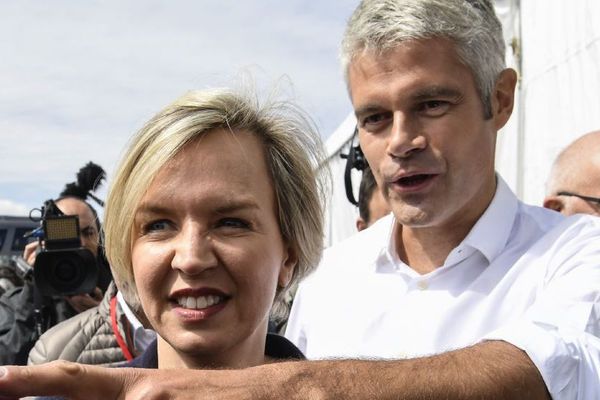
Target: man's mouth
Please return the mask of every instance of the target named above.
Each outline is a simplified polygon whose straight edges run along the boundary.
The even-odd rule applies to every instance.
[[[393,182],[403,187],[409,188],[418,186],[433,178],[436,175],[430,174],[419,174],[401,178]]]

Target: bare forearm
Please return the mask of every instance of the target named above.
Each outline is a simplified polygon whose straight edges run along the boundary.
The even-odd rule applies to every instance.
[[[484,399],[488,398],[501,399],[549,399],[544,383],[535,366],[522,351],[507,343],[501,342],[489,342],[436,356],[400,361],[326,361],[286,364],[285,368],[273,369],[273,378],[279,381],[278,387],[281,392],[268,398],[311,399],[337,399],[341,398],[357,400],[368,399]]]
[[[543,382],[536,368],[525,354],[513,346],[503,342],[489,342],[465,349],[431,357],[400,361],[342,361],[288,362],[240,370],[220,371],[185,370],[113,369],[63,362],[55,362],[31,367],[0,367],[0,397],[13,398],[35,395],[59,395],[73,399],[100,400],[112,399],[127,400],[154,399],[269,400],[273,399],[312,400],[346,399],[351,400],[394,399],[549,399]]]

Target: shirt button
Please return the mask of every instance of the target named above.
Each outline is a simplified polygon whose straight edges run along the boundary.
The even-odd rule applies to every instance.
[[[420,281],[417,283],[417,287],[421,290],[424,290],[428,289],[428,285],[427,281]]]

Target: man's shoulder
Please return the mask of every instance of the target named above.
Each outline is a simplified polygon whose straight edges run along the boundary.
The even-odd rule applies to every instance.
[[[378,259],[387,249],[389,245],[390,233],[394,223],[394,216],[390,214],[380,220],[369,228],[359,232],[337,243],[325,250],[321,261],[317,269],[301,283],[305,290],[318,290],[323,287],[331,289],[332,282],[338,282],[341,277],[347,282],[353,279],[360,279],[374,270]]]
[[[344,269],[344,271],[353,270],[363,271],[367,266],[366,264],[373,264],[382,252],[386,250],[389,246],[391,231],[393,229],[394,219],[392,213],[378,221],[370,227],[351,236],[325,250],[322,260],[318,269],[324,271]]]
[[[550,274],[555,268],[563,268],[570,265],[578,265],[583,260],[600,255],[600,218],[595,216],[578,214],[567,217],[557,212],[540,207],[523,205],[519,218],[519,226],[518,231],[512,238],[511,248],[519,247],[527,254],[529,258],[546,260],[545,264]]]
[[[521,230],[534,230],[538,232],[538,237],[556,238],[558,240],[569,240],[576,239],[582,235],[598,235],[600,232],[600,217],[584,214],[577,214],[567,217],[553,210],[531,205],[521,204],[521,211],[519,214]]]

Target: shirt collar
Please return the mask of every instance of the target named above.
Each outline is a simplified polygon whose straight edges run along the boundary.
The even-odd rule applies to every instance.
[[[508,186],[500,176],[496,175],[497,179],[497,185],[496,192],[489,206],[476,223],[463,241],[460,246],[469,246],[481,252],[490,264],[501,252],[508,241],[518,209],[518,200]]]
[[[481,252],[490,264],[505,247],[510,235],[518,209],[518,199],[500,176],[496,174],[497,185],[495,194],[488,207],[459,246],[460,247],[469,246]],[[387,229],[387,241],[381,243],[374,267],[380,272],[384,272],[386,267],[397,265],[398,261],[395,245],[396,220],[392,213],[379,223],[381,229]]]
[[[142,350],[146,348],[156,338],[156,334],[153,330],[149,329],[145,329],[141,322],[137,318],[125,300],[120,290],[117,294],[117,300],[122,310],[130,324],[133,331],[133,338],[134,346],[136,350]]]

